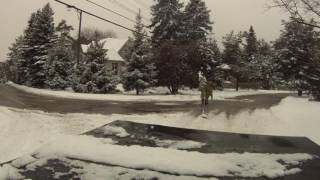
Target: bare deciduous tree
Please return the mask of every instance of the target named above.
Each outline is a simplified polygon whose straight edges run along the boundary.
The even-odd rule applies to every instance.
[[[108,30],[104,31],[99,29],[90,27],[87,27],[82,30],[81,35],[84,39],[90,42],[93,41],[98,41],[105,38],[116,38],[117,36],[117,35],[114,31],[110,30]]]
[[[320,1],[318,0],[273,0],[274,3],[269,7],[278,7],[286,11],[294,21],[320,29]]]

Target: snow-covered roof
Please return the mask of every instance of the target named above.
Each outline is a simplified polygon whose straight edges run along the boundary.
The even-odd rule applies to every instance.
[[[107,53],[106,58],[109,60],[115,61],[119,61],[123,62],[124,60],[119,53],[119,52],[123,46],[124,46],[127,41],[127,39],[108,38],[107,38],[99,41],[100,42],[104,42],[104,49],[108,50]],[[90,45],[81,45],[83,52],[87,52],[88,49]]]
[[[89,45],[83,44],[81,44],[82,51],[85,53],[87,52],[90,45],[89,43]]]
[[[227,64],[221,64],[223,65],[219,66],[221,69],[226,70],[231,70],[231,67]]]

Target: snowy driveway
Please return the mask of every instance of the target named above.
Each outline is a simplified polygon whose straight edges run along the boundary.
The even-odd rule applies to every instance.
[[[200,111],[199,99],[200,95],[195,94],[171,96],[159,95],[136,96],[124,95],[93,95],[95,94],[86,95],[74,93],[49,91],[17,86],[17,88],[10,85],[0,85],[0,106],[12,107],[21,109],[38,110],[51,113],[75,113],[98,114],[108,115],[115,114],[139,114],[177,112],[193,112],[194,116],[197,116]],[[256,109],[268,109],[273,106],[278,104],[281,100],[289,95],[288,93],[278,93],[258,91],[239,91],[241,92],[230,91],[222,92],[217,90],[214,94],[214,101],[210,103],[209,109],[218,113],[226,113],[229,115],[234,115],[242,111],[252,111]]]

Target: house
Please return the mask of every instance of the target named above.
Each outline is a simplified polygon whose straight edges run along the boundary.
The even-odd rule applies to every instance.
[[[106,38],[99,41],[104,43],[104,47],[103,48],[107,50],[107,54],[105,58],[106,59],[105,63],[107,68],[115,74],[113,75],[121,75],[122,71],[123,72],[125,65],[125,58],[123,54],[123,50],[124,52],[126,47],[127,49],[127,44],[129,43],[128,39],[107,38]],[[81,46],[83,54],[84,53],[86,53],[90,45],[91,44],[87,45],[82,44]]]

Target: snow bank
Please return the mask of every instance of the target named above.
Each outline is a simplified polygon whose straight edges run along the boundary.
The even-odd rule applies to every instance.
[[[163,140],[155,139],[155,141],[156,145],[160,147],[164,147],[174,149],[180,149],[184,150],[191,149],[200,148],[206,145],[205,143],[195,142],[197,141],[185,140]]]
[[[66,136],[61,140],[50,144],[38,150],[36,154],[39,159],[53,156],[64,157],[81,160],[136,169],[144,169],[175,174],[194,176],[232,177],[261,177],[276,178],[291,174],[296,174],[302,170],[297,167],[301,163],[314,158],[308,154],[267,154],[247,153],[241,154],[237,153],[215,154],[207,154],[196,152],[190,152],[181,150],[136,146],[121,146],[101,143],[98,139],[90,136]]]
[[[7,164],[3,166],[0,166],[0,179],[3,180],[18,180],[23,179],[23,176],[20,175],[17,169],[13,167],[10,165]]]
[[[130,135],[130,134],[127,133],[125,129],[121,127],[111,126],[106,126],[102,128],[104,134],[107,135],[114,135],[120,137],[126,137]]]
[[[0,105],[0,143],[1,141],[0,150],[0,163],[8,161],[32,152],[38,148],[55,139],[62,135],[79,134],[83,133],[106,124],[117,119],[107,118],[101,115],[72,114],[45,113],[41,111],[23,110],[13,108],[1,107]]]
[[[158,180],[156,179],[163,180],[215,180],[219,180],[215,178],[203,178],[191,176],[175,176],[159,173],[154,171],[146,170],[138,170],[128,169],[120,167],[115,167],[99,165],[91,163],[85,163],[81,161],[68,161],[68,159],[66,163],[67,163],[74,167],[82,167],[80,168],[74,168],[70,171],[77,173],[75,174],[80,174],[79,178],[83,180],[110,180],[114,179],[123,180],[129,180],[138,179],[136,180],[145,179],[151,180],[153,179]]]
[[[35,160],[38,160],[30,155],[26,155],[22,157],[20,157],[12,162],[11,165],[16,168],[20,168],[28,164],[37,161]]]
[[[91,94],[77,93],[66,91],[57,91],[33,88],[15,84],[10,81],[9,85],[25,92],[39,95],[50,96],[60,98],[74,99],[91,100],[117,101],[155,101],[159,102],[168,101],[199,101],[200,93],[194,90],[182,90],[183,95],[165,95],[161,89],[160,95],[141,95],[139,96],[127,94]],[[231,90],[226,90],[224,91],[214,91],[213,95],[215,100],[221,100],[227,98],[232,98],[238,96],[249,95],[262,94],[266,94],[283,93],[288,91],[266,91],[244,90],[237,91]],[[155,94],[160,94],[156,92],[158,90],[150,90]]]

